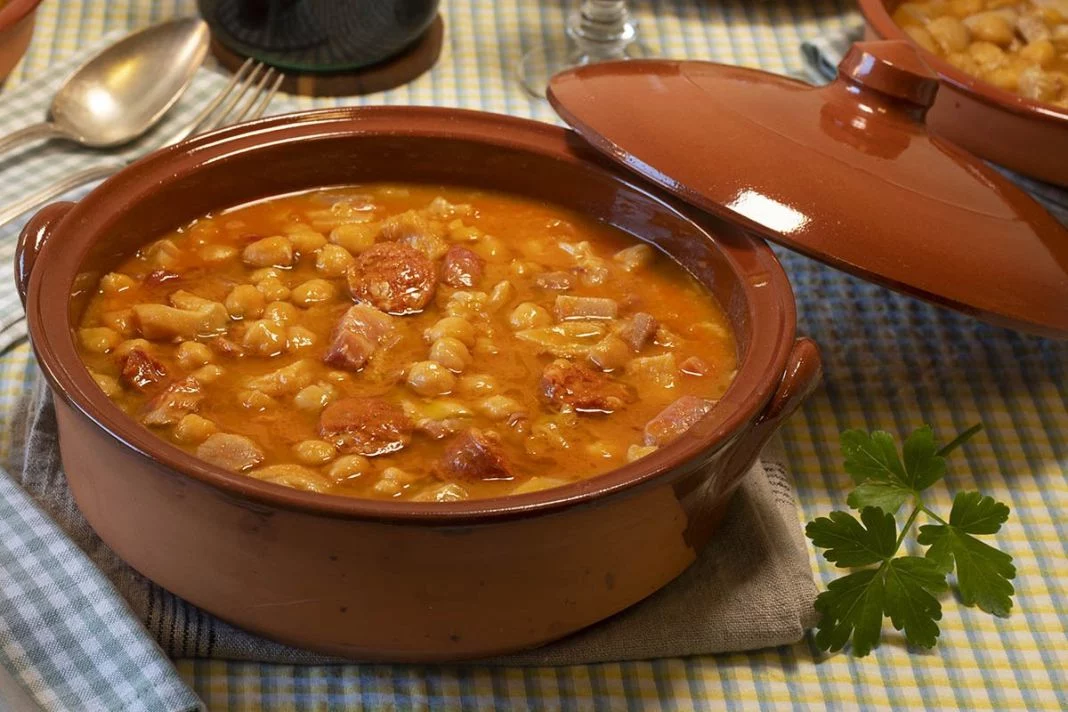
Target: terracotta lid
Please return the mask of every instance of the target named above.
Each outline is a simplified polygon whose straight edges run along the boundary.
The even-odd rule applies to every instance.
[[[977,158],[928,134],[922,120],[938,89],[937,78],[907,42],[885,41],[855,44],[839,66],[839,79],[826,87],[816,87],[756,70],[695,61],[637,60],[591,65],[562,72],[552,80],[548,96],[557,112],[590,143],[620,163],[692,203],[774,241],[866,279],[1010,328],[1068,339],[1068,231],[1032,199]]]

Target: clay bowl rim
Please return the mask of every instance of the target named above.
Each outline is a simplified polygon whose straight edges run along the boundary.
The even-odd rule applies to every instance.
[[[764,241],[738,229],[728,239],[715,235],[724,225],[685,205],[604,159],[570,130],[531,120],[483,112],[447,108],[379,106],[316,110],[278,116],[216,131],[154,153],[129,166],[93,190],[51,226],[28,282],[26,305],[29,332],[40,365],[55,394],[127,448],[180,476],[188,476],[227,494],[264,505],[324,516],[410,524],[459,525],[533,516],[602,500],[611,495],[669,481],[703,465],[714,452],[735,442],[755,422],[781,381],[795,336],[796,307],[792,289],[781,264]],[[299,491],[214,467],[151,433],[125,414],[97,387],[78,355],[70,322],[70,295],[74,280],[93,240],[83,237],[111,223],[111,217],[157,189],[157,183],[181,180],[207,163],[240,153],[298,141],[340,137],[402,136],[474,141],[503,149],[519,149],[570,162],[577,169],[594,169],[625,188],[650,198],[702,231],[730,266],[745,295],[745,313],[752,335],[734,381],[711,413],[679,439],[647,457],[596,477],[537,492],[457,502],[392,502]]]
[[[0,34],[16,24],[28,15],[35,11],[43,0],[7,0],[9,1],[0,8]]]
[[[1007,110],[1024,117],[1038,119],[1068,128],[1068,110],[1046,103],[1036,101],[999,88],[964,72],[940,57],[918,46],[893,20],[888,9],[889,4],[900,4],[901,0],[859,0],[859,7],[866,22],[882,39],[898,39],[907,41],[915,47],[925,63],[935,70],[941,80],[955,88],[989,105]]]

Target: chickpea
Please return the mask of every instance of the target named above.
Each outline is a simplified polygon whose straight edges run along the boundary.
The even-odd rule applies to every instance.
[[[272,301],[281,301],[289,298],[290,293],[290,289],[277,278],[270,277],[257,283],[255,288],[262,293],[265,299]]]
[[[287,238],[280,235],[264,238],[252,243],[245,248],[242,254],[242,260],[249,265],[257,267],[287,267],[293,265],[295,258],[293,243]]]
[[[407,377],[407,384],[419,395],[430,397],[446,394],[452,391],[456,382],[455,376],[443,366],[433,361],[415,362],[410,368]]]
[[[491,312],[495,312],[502,308],[515,297],[516,291],[514,285],[509,281],[505,280],[498,283],[492,288],[489,298],[487,302],[487,306]]]
[[[467,347],[460,341],[453,337],[443,337],[433,343],[430,350],[429,359],[438,363],[452,371],[459,373],[471,362],[471,355]]]
[[[295,287],[291,292],[290,298],[297,306],[307,307],[334,299],[337,290],[333,284],[323,279],[311,279]]]
[[[218,431],[217,427],[212,421],[195,414],[187,414],[174,426],[173,435],[178,442],[185,444],[199,444]]]
[[[353,223],[339,225],[330,232],[329,241],[334,244],[340,246],[351,253],[359,253],[371,247],[375,242],[379,229],[378,224],[368,223]]]
[[[962,19],[980,12],[983,8],[983,4],[982,0],[950,0],[949,5],[949,9],[953,14]]]
[[[395,467],[387,467],[382,473],[380,479],[373,488],[376,493],[391,496],[395,496],[400,494],[412,485],[419,477]]]
[[[329,384],[320,383],[307,386],[299,391],[294,397],[294,404],[298,409],[311,412],[320,410],[333,400],[335,393],[335,389]]]
[[[492,420],[499,421],[507,420],[514,415],[526,413],[526,409],[518,402],[514,399],[503,395],[494,395],[485,399],[479,404],[478,408],[481,413]]]
[[[213,353],[209,347],[199,342],[193,341],[184,341],[177,346],[176,354],[177,359],[180,366],[187,371],[191,371],[211,362],[213,358]]]
[[[352,480],[371,471],[371,463],[366,457],[359,455],[345,455],[335,460],[330,466],[327,471],[327,476],[336,483],[347,480]]]
[[[255,285],[263,281],[270,279],[281,279],[283,275],[282,271],[277,269],[268,267],[254,270],[249,277],[250,282]]]
[[[1005,54],[1003,50],[993,43],[982,41],[973,42],[968,48],[967,53],[976,63],[983,67],[993,67],[1002,63],[1005,58]]]
[[[617,454],[614,447],[611,444],[601,440],[597,440],[587,445],[586,450],[589,454],[602,459],[614,459]]]
[[[263,315],[263,319],[270,321],[283,326],[288,325],[298,318],[299,314],[295,306],[287,302],[281,301],[273,301],[264,308]]]
[[[203,247],[198,251],[198,255],[203,262],[210,263],[217,263],[226,261],[235,258],[238,252],[235,247],[227,245],[211,244]]]
[[[136,286],[137,284],[136,280],[128,275],[120,273],[113,273],[105,274],[101,279],[100,284],[100,288],[103,294],[108,295],[115,295],[126,291]]]
[[[541,266],[534,262],[515,259],[510,264],[510,270],[512,274],[518,277],[531,277],[545,270]]]
[[[478,228],[471,226],[466,226],[461,219],[456,219],[448,224],[448,237],[451,241],[458,242],[473,242],[479,239],[481,232]]]
[[[644,446],[632,444],[628,448],[626,454],[627,462],[633,462],[649,455],[657,450],[657,446]]]
[[[211,383],[221,377],[226,371],[217,365],[211,364],[207,364],[196,370],[191,374],[197,381],[203,384]]]
[[[1061,83],[1053,73],[1044,71],[1038,67],[1029,67],[1019,74],[1018,90],[1022,96],[1040,101],[1051,101],[1057,97],[1061,89]]]
[[[632,272],[643,267],[652,261],[655,255],[653,248],[647,244],[641,243],[621,250],[613,255],[613,259],[618,263],[628,272]]]
[[[107,326],[126,337],[133,335],[136,331],[136,327],[134,321],[134,314],[132,309],[124,309],[114,311],[106,312],[101,315],[101,321]]]
[[[299,442],[294,448],[294,453],[298,461],[306,465],[313,466],[326,464],[335,458],[337,453],[335,446],[325,441],[312,439]]]
[[[262,315],[266,302],[265,295],[254,286],[249,284],[243,284],[233,288],[226,298],[224,304],[231,317],[237,319],[249,318],[253,319],[258,318]]]
[[[978,74],[981,70],[979,63],[972,57],[968,54],[960,52],[950,54],[946,56],[947,61],[956,67],[969,74]]]
[[[552,317],[549,312],[545,308],[530,302],[525,302],[518,305],[511,313],[509,317],[509,324],[516,330],[522,330],[550,325],[553,321]]]
[[[604,371],[611,371],[619,369],[625,366],[632,356],[632,352],[627,344],[614,335],[608,335],[590,349],[588,358],[595,366]]]
[[[114,398],[121,395],[122,389],[118,381],[113,377],[106,375],[89,372],[93,379],[107,397]]]
[[[313,346],[317,340],[316,334],[310,330],[302,326],[291,326],[287,328],[287,337],[290,350],[297,350]]]
[[[946,15],[935,19],[928,23],[926,29],[945,53],[965,51],[970,41],[970,34],[968,28],[958,19]]]
[[[107,353],[116,347],[122,340],[121,335],[113,329],[106,327],[88,327],[79,330],[79,338],[84,348],[91,353]]]
[[[451,337],[460,341],[469,347],[474,345],[476,337],[473,325],[468,321],[460,317],[450,316],[441,319],[433,326],[424,332],[424,337],[431,343],[445,337]]]
[[[338,278],[346,274],[347,270],[355,261],[354,257],[343,247],[333,244],[327,244],[318,250],[315,267],[317,271],[327,278]]]
[[[181,258],[181,250],[174,242],[168,239],[161,239],[143,248],[142,254],[153,268],[166,269],[175,266]]]
[[[327,243],[326,238],[320,233],[306,226],[302,226],[287,231],[287,236],[294,247],[301,255],[308,255],[319,249]]]
[[[1019,56],[1022,58],[1035,63],[1044,68],[1048,68],[1056,58],[1056,50],[1052,42],[1047,39],[1041,39],[1032,42],[1020,49]]]
[[[473,351],[480,356],[494,356],[498,354],[500,350],[496,343],[490,338],[479,337],[476,341]]]
[[[1013,41],[1015,33],[1012,23],[999,12],[983,12],[965,19],[963,23],[971,33],[972,37],[979,40],[986,41],[1002,46],[1007,46]]]
[[[268,395],[258,390],[246,389],[238,392],[238,401],[241,406],[247,409],[262,412],[276,405],[276,401]]]
[[[460,392],[468,396],[489,396],[496,392],[497,386],[495,379],[487,374],[471,374],[460,378],[458,384]]]
[[[938,46],[935,40],[927,30],[921,27],[914,25],[908,25],[902,29],[913,41],[923,49],[932,53],[938,53]]]
[[[284,326],[266,319],[250,322],[248,329],[244,333],[242,343],[245,348],[261,356],[272,356],[277,355],[285,351],[287,347],[286,336]]]
[[[1008,91],[1016,91],[1019,85],[1020,74],[1014,67],[997,67],[983,73],[982,78],[986,81]]]
[[[114,352],[117,357],[122,358],[126,356],[134,349],[138,349],[150,354],[154,351],[152,344],[147,340],[138,338],[124,341],[115,348]]]

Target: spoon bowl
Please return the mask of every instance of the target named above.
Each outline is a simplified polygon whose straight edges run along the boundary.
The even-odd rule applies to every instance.
[[[0,152],[35,139],[64,138],[92,148],[109,148],[127,143],[147,132],[178,100],[192,81],[208,50],[209,32],[206,23],[198,18],[186,18],[156,25],[127,36],[88,60],[70,75],[53,98],[46,121],[17,131],[0,140]]]

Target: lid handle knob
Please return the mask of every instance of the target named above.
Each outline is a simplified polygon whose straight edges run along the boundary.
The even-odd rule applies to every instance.
[[[907,101],[927,109],[932,105],[939,86],[937,75],[923,62],[918,51],[909,43],[903,40],[860,42],[853,44],[838,66],[839,76],[862,86],[899,99]]]

